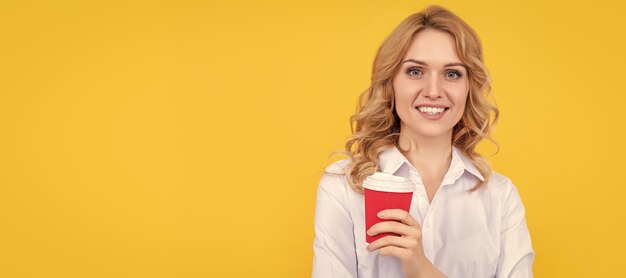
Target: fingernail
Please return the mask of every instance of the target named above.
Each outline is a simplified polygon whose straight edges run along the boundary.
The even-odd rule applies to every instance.
[[[372,234],[370,229],[369,231],[368,229],[367,234],[371,236]]]
[[[377,216],[380,217],[384,217],[384,212],[382,211],[378,213]]]

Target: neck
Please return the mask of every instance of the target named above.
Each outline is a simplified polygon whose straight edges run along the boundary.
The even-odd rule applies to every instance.
[[[401,130],[401,135],[399,141],[399,149],[403,154],[416,169],[421,170],[429,169],[429,171],[438,169],[443,170],[448,168],[450,164],[452,156],[452,146],[451,141],[452,131],[437,137],[424,137],[408,131]]]

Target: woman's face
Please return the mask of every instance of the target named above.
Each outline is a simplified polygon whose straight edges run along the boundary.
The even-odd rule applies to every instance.
[[[444,136],[445,139],[449,139],[453,128],[460,120],[463,114],[469,89],[469,84],[467,72],[457,54],[454,37],[448,33],[428,28],[418,32],[413,38],[400,69],[394,78],[393,83],[396,111],[401,121],[401,133],[413,138],[435,138]]]

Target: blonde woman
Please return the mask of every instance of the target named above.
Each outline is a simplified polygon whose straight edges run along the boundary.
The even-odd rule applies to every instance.
[[[373,65],[370,87],[360,96],[356,114],[351,117],[354,132],[344,147],[349,158],[334,163],[327,168],[319,184],[316,200],[313,278],[344,277],[531,277],[534,252],[526,222],[524,207],[516,188],[508,178],[491,170],[486,160],[474,150],[482,139],[492,139],[488,136],[498,119],[498,109],[485,99],[490,89],[489,76],[483,61],[482,48],[478,36],[463,20],[442,7],[432,6],[407,18],[387,37],[378,50]],[[379,217],[386,220],[373,226],[366,232],[372,235],[391,231],[401,236],[385,236],[367,245],[365,237],[363,181],[376,170],[408,178],[416,184],[409,213],[402,210],[384,210]]]

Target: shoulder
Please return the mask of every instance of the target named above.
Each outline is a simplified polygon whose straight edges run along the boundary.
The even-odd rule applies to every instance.
[[[502,174],[492,170],[492,174],[488,186],[488,190],[491,190],[494,194],[500,201],[502,205],[511,204],[511,203],[515,204],[522,205],[521,198],[517,187],[510,178]]]
[[[351,159],[347,158],[345,159],[339,160],[334,162],[325,168],[325,173],[323,174],[345,174],[345,168],[351,161]]]
[[[494,171],[492,171],[490,179],[489,184],[494,190],[506,192],[507,191],[515,189],[515,186],[511,180],[511,179],[504,175],[498,172]]]
[[[320,179],[319,184],[319,190],[324,192],[335,197],[336,198],[340,198],[347,195],[348,183],[346,179],[345,172],[346,166],[352,161],[348,158],[334,162],[326,167]]]
[[[326,167],[319,181],[317,192],[317,201],[318,207],[342,207],[341,211],[350,212],[350,207],[349,203],[351,199],[352,191],[346,179],[345,172],[345,167],[350,163],[350,159],[342,159],[344,160],[337,161]]]
[[[325,168],[324,172],[320,180],[320,187],[335,187],[338,185],[347,185],[347,182],[345,178],[346,168],[351,161],[349,158],[334,162]]]

